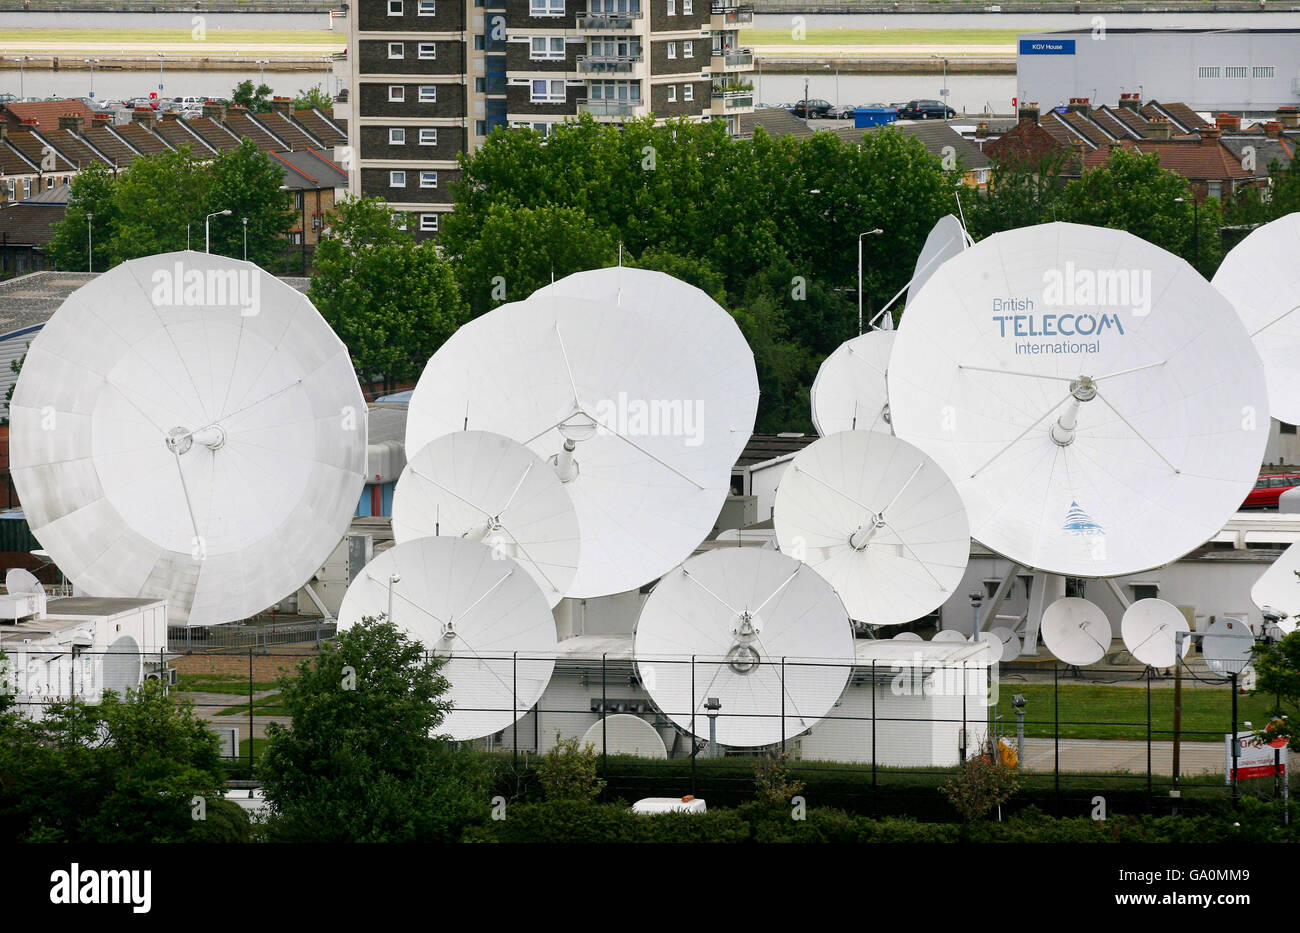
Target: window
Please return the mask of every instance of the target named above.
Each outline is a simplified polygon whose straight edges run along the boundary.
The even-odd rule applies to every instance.
[[[419,134],[419,144],[422,146],[436,146],[438,141],[437,128],[421,128]]]
[[[420,87],[419,92],[419,102],[437,102],[437,85],[425,85]]]
[[[683,0],[682,5],[682,14],[688,16],[693,14],[693,0]]]
[[[682,57],[688,59],[693,57],[693,41],[683,41],[682,46]]]
[[[1222,183],[1216,180],[1207,181],[1207,197],[1220,198]]]
[[[405,99],[404,86],[398,85],[388,87],[388,98],[389,102],[403,102]]]
[[[530,41],[530,60],[563,60],[565,55],[565,40],[561,37],[533,37]]]
[[[1197,72],[1197,77],[1203,79],[1216,79],[1220,77],[1220,66],[1199,66]]]
[[[668,102],[672,103],[677,101],[677,85],[668,85],[667,88],[668,93],[667,100]]]
[[[404,12],[404,0],[389,0],[388,5],[388,16],[402,16]]]
[[[677,58],[677,43],[672,41],[667,43],[667,58],[670,60]]]
[[[676,4],[675,0],[666,0],[667,4],[667,16],[676,16]]]
[[[1157,598],[1159,589],[1158,584],[1152,583],[1131,583],[1130,585],[1133,595],[1133,601]]]
[[[565,80],[551,80],[539,79],[531,81],[530,92],[530,102],[537,103],[564,102],[566,98]]]
[[[530,16],[562,16],[564,13],[564,0],[530,0]]]
[[[683,87],[683,101],[693,101],[693,85],[689,84],[685,84]]]
[[[475,77],[475,93],[485,93],[486,89],[486,77]]]
[[[390,172],[390,187],[406,187],[406,171],[396,170]]]
[[[422,214],[420,217],[420,228],[421,232],[432,232],[437,233],[439,218],[437,214]]]
[[[475,132],[476,136],[483,137],[487,135],[487,125],[486,120],[475,120]]]
[[[1284,422],[1279,422],[1279,428],[1280,434],[1284,434],[1297,435],[1297,426],[1293,424],[1289,424]]]
[[[403,128],[389,128],[389,145],[404,145],[406,142],[406,130]]]
[[[408,220],[405,212],[395,212],[395,218],[398,229],[405,231],[408,227]]]
[[[436,15],[436,4],[435,0],[421,0],[418,4],[418,15],[422,17],[431,17]]]
[[[1247,66],[1225,66],[1225,77],[1231,79],[1243,79],[1248,77],[1249,69]]]
[[[1252,77],[1259,79],[1271,79],[1275,77],[1275,66],[1253,66],[1252,71]]]
[[[31,178],[23,178],[23,198],[25,199],[31,195]]]
[[[390,42],[388,45],[388,57],[390,60],[395,59],[400,59],[404,58],[404,45],[400,42]]]
[[[436,60],[436,43],[428,42],[430,43],[420,43],[418,55],[419,59],[424,60]]]
[[[435,171],[422,171],[420,174],[420,187],[424,189],[438,188],[438,173]]]

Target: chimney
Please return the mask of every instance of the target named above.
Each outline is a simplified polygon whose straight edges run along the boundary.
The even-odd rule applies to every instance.
[[[247,114],[247,108],[242,105],[236,104],[230,104],[227,110],[227,117],[244,116]]]
[[[975,134],[975,137],[982,139],[987,138],[990,134],[988,122],[982,121],[977,123]]]
[[[131,122],[145,124],[151,127],[155,121],[155,112],[152,108],[146,107],[138,107],[133,110]]]
[[[180,116],[179,110],[169,109],[160,113],[159,118],[159,122],[174,122],[178,120]]]
[[[1215,146],[1219,145],[1222,133],[1221,128],[1217,127],[1200,127],[1195,130],[1195,134],[1199,139],[1200,144],[1204,145]]]
[[[1121,108],[1128,109],[1135,112],[1139,111],[1141,106],[1140,95],[1136,93],[1121,93],[1118,106]]]
[[[79,135],[84,130],[84,115],[73,113],[59,115],[59,128]]]
[[[1070,98],[1067,107],[1067,112],[1076,112],[1086,116],[1090,113],[1090,98],[1079,98]]]
[[[1282,123],[1285,128],[1295,128],[1300,127],[1300,106],[1292,105],[1278,107],[1276,116],[1278,121]]]
[[[1027,102],[1020,104],[1018,112],[1018,118],[1020,122],[1030,121],[1036,124],[1039,122],[1040,110],[1037,102]]]
[[[1265,133],[1268,137],[1276,139],[1281,138],[1284,127],[1282,123],[1273,119],[1272,121],[1267,121],[1262,124]]]
[[[226,115],[226,105],[219,101],[206,100],[202,107],[202,116],[214,119],[219,121],[224,119]]]
[[[92,126],[110,126],[114,121],[114,114],[97,112],[92,115]]]
[[[39,120],[35,118],[25,118],[19,121],[21,128],[26,131],[34,131],[39,129]]]
[[[1147,130],[1149,134],[1149,138],[1166,140],[1171,138],[1172,132],[1172,125],[1168,120],[1162,117],[1154,117],[1148,123]]]
[[[277,96],[272,98],[272,111],[278,113],[288,116],[292,112],[294,99],[286,96]]]
[[[1228,134],[1240,131],[1241,127],[1241,117],[1227,113],[1218,113],[1215,119],[1216,126],[1221,130],[1223,134]]]

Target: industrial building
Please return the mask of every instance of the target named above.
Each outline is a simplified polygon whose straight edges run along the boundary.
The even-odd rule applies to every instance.
[[[1046,108],[1065,105],[1073,98],[1090,95],[1091,100],[1115,100],[1127,92],[1148,99],[1185,101],[1193,110],[1224,111],[1248,117],[1270,115],[1283,105],[1300,103],[1300,29],[1190,29],[1096,28],[1019,34],[1017,53],[1017,96],[1020,101],[1036,101]]]

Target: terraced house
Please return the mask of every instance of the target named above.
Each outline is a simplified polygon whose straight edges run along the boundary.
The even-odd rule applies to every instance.
[[[528,127],[546,135],[556,123],[586,112],[600,122],[619,123],[651,115],[657,119],[724,120],[732,133],[740,133],[739,116],[752,111],[752,52],[742,44],[745,31],[752,23],[752,10],[727,0],[357,0],[349,18],[349,50],[354,63],[348,139],[356,158],[349,184],[352,193],[381,198],[411,216],[407,226],[422,238],[437,235],[440,217],[451,209],[450,185],[458,176],[458,154],[475,149],[498,127]]]

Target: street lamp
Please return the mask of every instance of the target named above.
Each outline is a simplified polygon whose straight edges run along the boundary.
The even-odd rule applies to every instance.
[[[88,247],[87,245],[88,265],[88,271],[93,273],[93,229],[92,231],[93,212],[86,212]]]
[[[244,261],[247,261],[247,245],[248,223],[248,217],[241,217],[243,228],[243,257]]]
[[[95,96],[94,85],[94,66],[100,61],[96,59],[87,59],[83,62],[89,64],[90,68],[90,82],[89,97],[93,100]]]
[[[269,63],[269,60],[258,60],[256,63],[260,65],[259,74],[259,86],[264,86],[265,82],[264,81],[265,65]]]
[[[858,334],[863,334],[863,247],[862,243],[863,237],[870,235],[877,235],[883,233],[883,229],[878,228],[859,234],[858,239]]]
[[[159,92],[162,92],[164,88],[163,79],[163,70],[165,55],[164,53],[157,53],[159,60],[159,81],[158,88]]]
[[[208,214],[205,218],[205,253],[210,253],[210,218],[217,216],[228,216],[232,214],[231,209],[227,209]]]
[[[31,59],[26,55],[16,59],[20,66],[20,91],[19,96],[20,100],[25,100],[25,63]]]
[[[944,113],[944,120],[947,121],[947,108],[948,90],[946,72],[948,62],[947,58],[933,54],[929,57],[933,59],[940,59],[942,63],[943,75],[943,85],[940,94],[945,108]]]
[[[1199,237],[1198,204],[1194,197],[1192,198],[1174,198],[1175,203],[1191,203],[1193,211],[1193,267],[1199,267]]]

